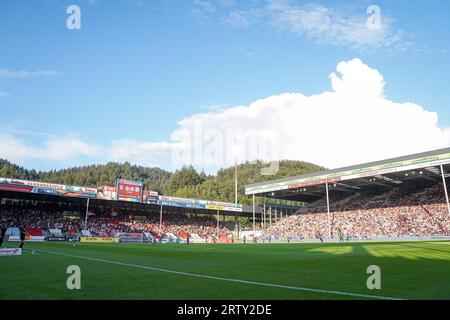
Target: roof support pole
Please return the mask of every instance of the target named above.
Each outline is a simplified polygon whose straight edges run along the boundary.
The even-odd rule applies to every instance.
[[[235,205],[237,208],[238,200],[238,180],[237,173],[238,175],[237,166],[237,160],[235,163]]]
[[[271,228],[272,224],[272,208],[270,205],[269,210],[269,225]]]
[[[331,232],[331,221],[330,208],[329,191],[329,186],[327,181],[326,183],[326,191],[327,205],[328,223],[328,231],[330,239],[332,235]]]
[[[159,225],[160,233],[162,233],[162,222],[163,210],[163,206],[161,203],[160,210],[160,221]]]
[[[217,212],[217,220],[216,218],[217,222],[217,229],[219,229],[219,228],[220,214],[219,216],[220,211],[218,209]]]
[[[88,229],[87,227],[88,225],[89,208],[89,196],[87,199],[86,211],[85,220],[85,228],[86,232]]]
[[[253,217],[253,230],[254,234],[256,230],[255,219],[255,194],[253,194],[252,199],[252,203],[253,203],[252,207]]]
[[[266,207],[265,198],[264,196],[263,209],[263,226],[265,229],[266,223]]]
[[[236,211],[234,212],[235,218],[235,231],[238,238],[239,238],[239,227],[237,213]]]
[[[443,182],[444,191],[445,193],[447,206],[449,214],[450,216],[450,205],[448,193],[446,184],[445,175],[443,167],[443,165],[440,165],[442,178]]]

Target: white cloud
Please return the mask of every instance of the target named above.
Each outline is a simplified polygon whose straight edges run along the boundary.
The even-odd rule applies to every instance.
[[[31,78],[41,77],[56,76],[61,74],[57,71],[53,70],[37,70],[35,71],[17,70],[0,69],[0,77],[7,78],[22,78],[20,79]]]
[[[38,155],[42,158],[46,159],[50,159],[58,161],[64,161],[76,157],[82,156],[95,157],[100,155],[100,148],[94,146],[75,137],[66,137],[62,139],[54,138],[49,139],[45,143],[45,148],[38,150]]]
[[[11,161],[20,163],[24,160],[57,161],[63,162],[81,156],[95,157],[100,155],[100,149],[76,138],[72,137],[65,137],[61,139],[53,137],[47,138],[42,144],[42,146],[33,146],[18,137],[8,133],[0,133],[0,157]]]
[[[75,138],[47,139],[42,148],[32,147],[13,136],[0,135],[0,157],[11,159],[36,158],[43,160],[51,159],[63,161],[82,155],[105,161],[127,161],[147,165],[156,165],[169,168],[192,164],[198,168],[214,169],[219,167],[232,165],[236,159],[240,162],[257,159],[270,161],[283,159],[304,160],[331,168],[378,160],[450,146],[450,130],[438,128],[438,114],[412,102],[394,102],[384,95],[385,80],[380,72],[368,66],[358,59],[339,62],[335,71],[330,74],[331,90],[310,96],[299,93],[285,93],[257,100],[247,106],[236,106],[193,115],[178,122],[178,127],[172,134],[170,141],[160,142],[125,140],[113,141],[108,146],[96,147]]]
[[[232,11],[226,16],[221,18],[222,23],[227,24],[235,28],[240,29],[244,29],[250,26],[251,23],[249,18],[247,14],[247,12],[238,10],[234,10],[236,11]]]
[[[6,97],[10,96],[10,94],[6,92],[2,91],[0,91],[0,97]]]
[[[293,5],[287,2],[278,0],[273,0],[267,7],[272,18],[270,23],[279,30],[286,31],[296,35],[305,36],[323,44],[342,46],[348,46],[353,49],[360,50],[373,50],[382,49],[392,51],[403,51],[408,49],[413,45],[404,39],[406,35],[404,32],[396,30],[393,24],[393,20],[389,18],[383,12],[381,15],[380,25],[379,29],[369,29],[366,24],[369,17],[365,11],[360,14],[350,14],[342,12],[341,10],[317,4]]]
[[[254,25],[266,25],[280,32],[284,32],[301,37],[305,37],[319,44],[324,45],[347,47],[354,50],[368,52],[383,51],[389,53],[396,53],[413,50],[420,51],[427,50],[408,40],[412,37],[396,27],[393,19],[380,7],[379,19],[374,19],[375,13],[363,5],[357,5],[357,9],[349,10],[348,7],[344,8],[330,6],[314,3],[299,4],[292,1],[280,0],[253,1],[249,6],[233,7],[218,18],[220,22],[237,29],[244,29]],[[376,28],[368,27],[368,21],[371,25],[376,21]],[[208,15],[211,21],[212,16]]]
[[[28,145],[23,141],[16,137],[12,135],[4,133],[0,133],[0,158],[7,159],[11,161],[19,161],[25,158],[29,158],[34,155],[36,150]]]
[[[216,11],[214,4],[210,1],[206,0],[193,0],[194,6],[195,6],[208,13],[215,13]]]
[[[193,17],[198,23],[202,24],[207,23],[212,21],[212,16],[214,16],[216,12],[216,8],[212,1],[206,0],[194,0],[191,5],[189,10],[190,12],[191,17]]]
[[[201,113],[179,121],[179,128],[173,132],[171,143],[140,143],[129,141],[116,150],[116,159],[125,160],[138,159],[167,158],[164,154],[172,151],[171,163],[180,166],[184,164],[193,164],[198,167],[216,167],[232,165],[236,156],[239,162],[256,159],[271,160],[288,159],[304,160],[332,168],[389,158],[449,146],[450,132],[438,128],[438,115],[414,103],[390,101],[384,94],[384,77],[376,70],[371,68],[358,59],[338,63],[336,71],[330,74],[332,91],[310,96],[306,96],[300,93],[286,93],[258,100],[247,106],[236,106],[223,110]]]
[[[165,167],[170,166],[171,158],[170,159],[171,151],[173,146],[172,143],[166,142],[141,142],[127,139],[121,140],[113,141],[110,147],[108,147],[105,151],[108,156],[108,160],[117,161],[129,161],[148,166],[165,165]]]

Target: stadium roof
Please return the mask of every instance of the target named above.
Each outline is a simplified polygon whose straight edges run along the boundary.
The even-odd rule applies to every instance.
[[[4,198],[8,199],[29,200],[52,202],[57,203],[57,202],[85,206],[86,204],[87,198],[66,196],[47,194],[31,193],[12,191],[2,190],[0,188],[0,199]],[[95,207],[100,206],[108,208],[126,209],[150,211],[159,212],[160,208],[160,204],[154,204],[119,201],[114,201],[102,199],[90,198],[90,207]],[[181,213],[210,214],[216,215],[218,210],[212,209],[206,209],[183,207],[164,205],[164,212]],[[236,214],[238,216],[250,217],[252,214],[252,205],[242,205],[242,212],[220,211],[220,216],[232,216]],[[257,206],[256,208],[256,213],[261,213],[262,209]]]
[[[450,163],[450,148],[446,148],[412,155],[395,158],[358,165],[330,170],[248,185],[245,187],[246,195],[262,196],[272,198],[309,202],[317,201],[325,196],[325,185],[327,182],[336,195],[348,195],[352,193],[372,191],[380,189],[386,191],[398,187],[410,187],[436,184],[441,181],[440,164],[446,172]]]

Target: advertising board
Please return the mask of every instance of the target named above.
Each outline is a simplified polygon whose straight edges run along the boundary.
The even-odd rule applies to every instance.
[[[81,237],[80,240],[80,242],[89,243],[117,243],[118,241],[118,239],[113,237]]]
[[[142,202],[143,192],[143,186],[144,188],[143,182],[123,179],[117,179],[116,184],[116,200],[122,201],[133,202]]]
[[[41,194],[55,195],[73,197],[80,197],[95,198],[97,194],[97,189],[93,188],[89,188],[76,186],[57,184],[24,180],[20,179],[0,178],[0,190],[10,191],[27,192]]]

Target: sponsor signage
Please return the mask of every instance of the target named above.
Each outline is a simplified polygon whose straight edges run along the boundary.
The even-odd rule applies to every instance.
[[[143,182],[123,179],[117,179],[116,183],[116,187],[108,186],[104,186],[96,188],[88,188],[50,183],[30,181],[18,179],[0,178],[0,190],[63,196],[95,198],[107,200],[114,200],[171,206],[200,209],[242,212],[242,205],[236,206],[232,203],[204,200],[182,198],[165,196],[160,196],[157,191],[145,190]],[[68,218],[73,216],[79,219],[79,213],[71,214],[64,212],[64,217]]]
[[[102,186],[97,188],[97,197],[98,199],[109,200],[116,200],[116,187],[110,186]]]
[[[27,242],[44,242],[46,239],[46,237],[44,236],[27,236],[26,239]]]
[[[117,179],[116,184],[116,196],[117,200],[121,201],[136,202],[142,202],[143,194],[143,189],[144,187],[143,182],[123,179]]]
[[[231,211],[242,212],[242,205],[235,206],[234,204],[230,203],[213,201],[205,200],[191,199],[174,197],[164,196],[159,196],[158,204],[161,205],[182,207],[189,208],[204,209],[224,211]]]
[[[95,198],[97,194],[97,189],[93,188],[89,188],[74,186],[49,183],[32,181],[18,179],[0,178],[0,190],[12,191],[27,192],[42,194],[58,195],[62,196],[77,197],[84,197]]]
[[[63,236],[49,236],[48,238],[47,236],[47,241],[67,241],[67,238]]]
[[[10,191],[23,192],[30,192],[32,191],[33,187],[26,186],[14,185],[4,183],[0,183],[0,190]]]
[[[45,236],[26,236],[25,241],[28,242],[44,242],[46,238]],[[10,236],[8,240],[12,242],[17,242],[21,241],[20,238],[20,236]]]
[[[80,242],[89,243],[114,243],[118,242],[118,239],[113,237],[81,237],[80,240]]]
[[[20,248],[0,248],[0,256],[17,256],[22,254],[22,249]]]
[[[143,202],[149,204],[157,204],[158,200],[158,196],[159,196],[158,192],[155,191],[145,190],[143,192]]]
[[[118,234],[118,236],[120,240],[120,242],[142,242],[144,241],[144,237],[143,233],[121,233],[123,234]]]

